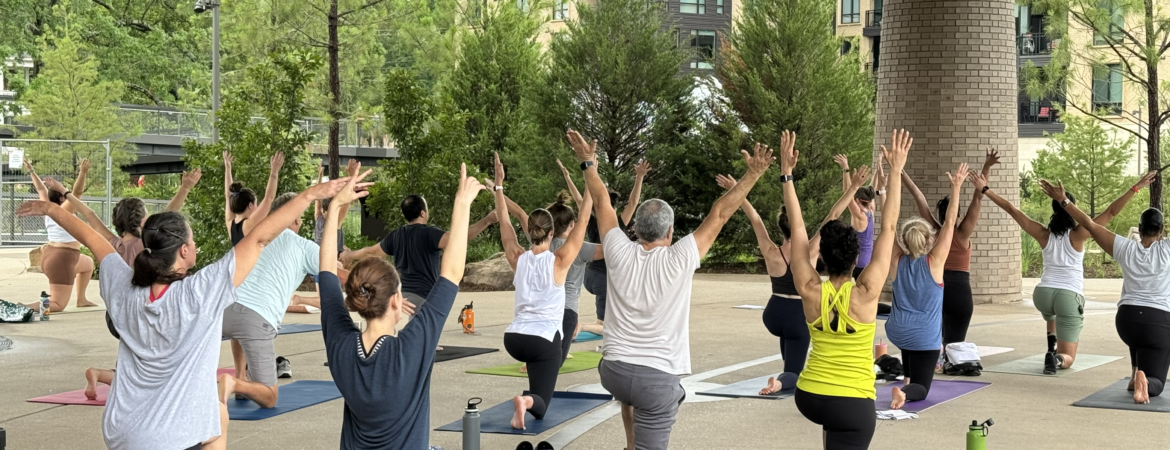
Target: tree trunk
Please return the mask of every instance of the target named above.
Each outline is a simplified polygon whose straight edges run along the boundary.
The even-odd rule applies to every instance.
[[[339,178],[339,130],[341,91],[339,69],[339,46],[338,29],[339,25],[338,0],[332,0],[330,4],[330,11],[328,17],[328,78],[330,93],[330,98],[328,111],[329,115],[329,134],[328,138],[329,174],[330,179]]]
[[[1160,117],[1158,63],[1146,63],[1148,80],[1147,99],[1148,112],[1147,153],[1149,170],[1157,170],[1161,168],[1160,157]],[[1145,8],[1146,48],[1155,48],[1159,44],[1155,40],[1154,26],[1155,20],[1152,0],[1145,0]],[[1162,190],[1163,185],[1161,176],[1157,176],[1149,188],[1149,206],[1161,210],[1163,197]]]

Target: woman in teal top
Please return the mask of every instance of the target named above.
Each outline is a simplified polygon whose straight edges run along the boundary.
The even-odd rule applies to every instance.
[[[851,275],[860,251],[857,234],[849,224],[834,220],[825,224],[821,230],[820,251],[829,274],[829,281],[822,282],[811,262],[803,258],[794,258],[791,268],[809,328],[813,350],[798,381],[795,397],[797,407],[805,417],[823,428],[825,450],[867,449],[876,427],[875,396],[872,350],[878,299],[888,274],[896,224],[891,221],[883,221],[870,264],[861,273],[855,286]],[[808,252],[809,241],[792,178],[798,155],[794,148],[795,134],[785,131],[782,136],[781,161],[784,202],[789,212],[794,254]],[[889,217],[897,217],[900,209],[901,174],[912,139],[906,131],[896,131],[892,138],[892,151],[882,146],[883,157],[891,163],[890,190],[883,209]]]

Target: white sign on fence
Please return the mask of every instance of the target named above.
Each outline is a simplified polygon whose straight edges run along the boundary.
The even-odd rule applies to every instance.
[[[23,166],[23,150],[19,148],[15,148],[9,147],[7,150],[10,170],[14,170]]]

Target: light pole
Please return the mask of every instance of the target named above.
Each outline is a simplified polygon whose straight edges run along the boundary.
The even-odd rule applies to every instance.
[[[193,11],[198,14],[210,9],[212,13],[212,101],[211,113],[212,143],[218,143],[218,129],[215,123],[220,104],[220,94],[219,33],[219,12],[220,0],[197,0]]]

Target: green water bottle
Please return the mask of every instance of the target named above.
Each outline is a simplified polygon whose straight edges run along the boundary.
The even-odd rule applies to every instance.
[[[989,419],[981,424],[977,420],[973,420],[966,435],[966,450],[986,450],[986,438],[988,434],[989,427],[995,424],[992,419]]]

